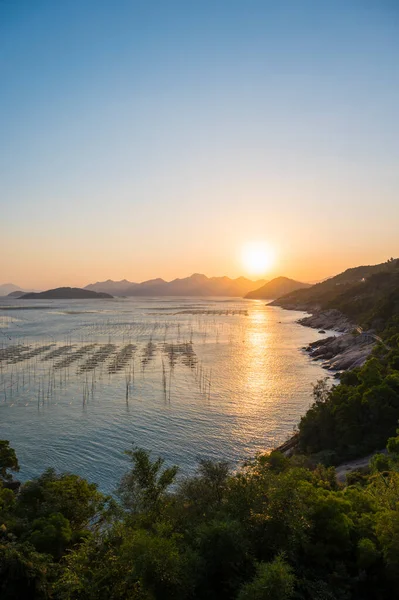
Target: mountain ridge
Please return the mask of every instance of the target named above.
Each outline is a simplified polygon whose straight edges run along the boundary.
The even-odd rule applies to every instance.
[[[265,284],[267,280],[261,279],[262,280],[253,281],[242,276],[234,279],[225,276],[219,277],[207,277],[205,274],[195,273],[190,276],[183,278],[176,278],[170,281],[166,281],[160,278],[148,280],[140,283],[132,282],[125,283],[126,279],[119,282],[109,280],[87,285],[84,289],[94,291],[110,293],[114,295],[128,296],[221,296],[242,297],[255,288]]]

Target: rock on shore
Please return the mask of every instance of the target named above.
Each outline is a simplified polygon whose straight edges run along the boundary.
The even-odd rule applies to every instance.
[[[332,336],[309,344],[306,350],[314,360],[323,360],[323,367],[333,370],[340,371],[352,369],[363,365],[370,354],[374,346],[374,340],[365,334],[359,334],[348,333],[338,336]]]
[[[355,326],[348,318],[339,311],[334,309],[329,310],[315,312],[308,316],[303,318],[298,321],[301,325],[307,326],[312,328],[332,330],[340,332],[348,332],[353,330]]]
[[[327,337],[307,345],[306,350],[314,360],[323,360],[323,367],[331,370],[340,371],[352,369],[363,365],[374,347],[375,341],[367,332],[363,333],[358,333],[355,325],[344,315],[337,310],[333,309],[332,310],[318,311],[309,316],[303,318],[298,321],[302,325],[318,329],[329,330],[334,330],[342,334],[340,335]]]

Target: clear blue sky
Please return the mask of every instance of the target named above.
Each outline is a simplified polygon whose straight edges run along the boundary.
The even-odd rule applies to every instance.
[[[140,280],[157,276],[172,278],[198,271],[213,275],[240,275],[242,270],[238,256],[243,243],[263,239],[277,249],[275,272],[309,280],[325,277],[354,264],[378,262],[399,253],[399,6],[396,0],[261,0],[112,1],[90,0],[0,0],[0,282],[12,281],[26,288],[85,283],[105,278]]]

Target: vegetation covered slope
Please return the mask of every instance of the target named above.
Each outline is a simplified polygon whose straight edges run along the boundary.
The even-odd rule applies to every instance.
[[[361,368],[356,368],[343,374],[339,384],[330,389],[323,382],[319,382],[315,388],[315,402],[300,421],[298,441],[300,450],[308,454],[315,454],[326,464],[336,464],[345,459],[361,456],[384,446],[386,439],[394,434],[399,418],[399,271],[398,260],[387,264],[388,268],[372,274],[365,280],[355,284],[328,302],[325,307],[335,307],[363,326],[372,327],[378,331],[380,341],[375,347],[371,356]]]
[[[298,441],[300,450],[307,454],[314,454],[318,460],[326,464],[338,464],[344,460],[366,455],[374,450],[383,448],[388,437],[394,435],[399,420],[399,334],[396,334],[387,340],[389,350],[379,345],[372,356],[363,367],[354,369],[341,375],[341,383],[329,390],[323,381],[315,385],[315,402],[300,421]]]
[[[363,281],[354,285],[349,289],[344,291],[334,298],[329,301],[326,306],[328,308],[332,307],[338,309],[350,318],[359,322],[366,327],[372,327],[380,331],[383,329],[385,324],[390,317],[399,316],[399,262],[398,260],[396,268],[390,271],[383,271],[373,274]]]
[[[339,310],[360,324],[382,330],[385,323],[389,317],[399,314],[399,259],[391,259],[385,263],[377,265],[353,268],[307,289],[299,290],[278,299],[273,303],[286,308],[299,308],[308,310],[317,309],[329,309],[334,308]]]
[[[284,277],[276,277],[259,288],[248,293],[245,297],[251,299],[268,299],[277,298],[281,296],[292,292],[299,289],[303,289],[311,287],[310,284],[300,282]]]

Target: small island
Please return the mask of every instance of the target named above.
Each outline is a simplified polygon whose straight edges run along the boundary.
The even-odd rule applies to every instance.
[[[24,294],[18,298],[31,300],[36,299],[109,299],[114,297],[107,293],[101,292],[97,292],[81,288],[61,287],[37,293],[30,293]]]

